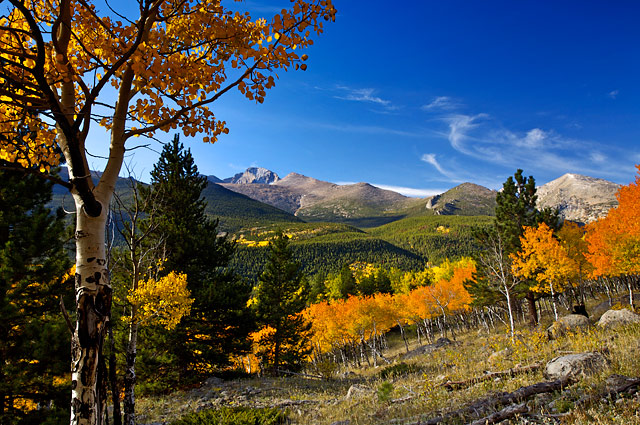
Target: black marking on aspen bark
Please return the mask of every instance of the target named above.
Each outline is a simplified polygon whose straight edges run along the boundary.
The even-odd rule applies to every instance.
[[[89,283],[94,283],[99,284],[101,279],[102,275],[100,272],[96,272],[95,271],[94,276],[90,276],[86,278],[86,282]]]
[[[111,296],[111,289],[107,286],[102,286],[99,291],[95,298],[95,304],[94,304],[96,312],[103,318],[105,318],[110,315],[112,297]]]
[[[79,273],[75,273],[75,290],[78,291],[82,286],[82,278],[80,274]]]
[[[75,232],[75,238],[76,240],[89,236],[89,233],[83,231],[83,230],[79,230]]]
[[[75,390],[77,387],[77,380],[72,380],[72,390]]]
[[[81,406],[82,404],[80,400],[76,397],[74,397],[71,404],[72,411],[74,416],[78,416],[79,411],[81,410]]]
[[[96,260],[96,257],[91,257],[87,258],[87,263],[90,263]]]
[[[96,261],[98,265],[103,266],[106,264],[106,259],[97,259]]]

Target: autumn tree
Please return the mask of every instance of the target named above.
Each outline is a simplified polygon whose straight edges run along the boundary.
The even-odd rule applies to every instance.
[[[536,206],[537,198],[535,181],[533,176],[525,177],[522,170],[518,169],[513,177],[509,176],[503,185],[503,189],[496,194],[495,225],[496,231],[499,232],[506,254],[512,254],[520,250],[521,246],[520,238],[523,234],[525,226],[534,226],[541,222],[545,222],[554,230],[559,227],[559,219],[557,211],[550,209],[538,210]],[[535,291],[530,290],[530,286],[536,285],[534,280],[522,282],[516,289],[526,299],[528,308],[530,325],[535,326],[538,320]]]
[[[263,102],[267,90],[275,85],[274,73],[294,67],[304,69],[306,56],[297,53],[312,44],[311,32],[322,33],[322,20],[333,20],[335,12],[330,0],[297,0],[270,21],[231,11],[217,1],[178,2],[165,0],[138,0],[138,17],[119,20],[126,13],[106,15],[88,1],[63,0],[59,3],[10,1],[10,9],[0,20],[0,157],[15,167],[45,174],[59,162],[59,151],[63,154],[70,176],[65,185],[71,191],[76,205],[76,301],[77,321],[72,347],[72,423],[99,424],[105,410],[105,401],[100,399],[97,390],[101,348],[110,315],[112,292],[107,268],[104,236],[108,207],[130,138],[137,136],[154,136],[157,132],[179,128],[188,136],[204,133],[203,141],[213,142],[228,129],[209,107],[224,94],[235,88],[251,100]],[[108,161],[97,184],[90,175],[85,146],[95,122],[106,128],[110,136]],[[17,126],[25,129],[18,139],[13,137]]]
[[[117,304],[125,308],[123,312],[113,311],[112,319],[117,318],[119,312],[126,326],[123,400],[125,425],[135,425],[135,389],[137,380],[136,365],[138,350],[138,337],[140,329],[153,325],[162,328],[164,332],[174,329],[183,317],[189,314],[193,300],[187,287],[187,277],[184,273],[164,272],[166,260],[162,240],[149,241],[159,225],[157,204],[159,204],[161,193],[145,191],[144,186],[130,177],[129,182],[130,195],[124,199],[119,194],[115,194],[114,216],[117,229],[124,242],[124,246],[112,250],[111,255],[112,281]],[[119,399],[120,391],[117,387],[116,370],[110,370],[114,424],[121,424],[121,415]],[[116,369],[116,354],[115,343],[111,343],[110,364],[111,369]],[[140,193],[141,189],[146,194],[143,198]],[[113,321],[110,326],[114,327]]]
[[[521,283],[520,279],[512,273],[512,259],[506,249],[501,233],[494,228],[479,230],[474,236],[481,247],[474,257],[477,265],[477,272],[474,280],[467,282],[466,287],[472,296],[474,305],[489,306],[494,305],[502,295],[506,301],[509,320],[511,339],[514,340],[515,336],[514,305],[515,288]]]
[[[52,198],[52,183],[44,183],[34,175],[25,176],[15,171],[0,170],[0,318],[0,424],[25,423],[41,423],[60,414],[68,417],[67,390],[63,378],[68,372],[68,358],[69,331],[60,309],[64,297],[68,303],[72,297],[71,291],[66,287],[73,279],[67,272],[71,265],[63,246],[64,236],[64,219],[61,209],[54,213],[45,206]],[[50,409],[36,409],[37,404],[50,405]]]
[[[574,222],[565,220],[560,230],[556,231],[556,235],[571,261],[570,263],[573,267],[572,273],[570,278],[574,286],[578,288],[575,294],[576,301],[580,304],[585,304],[584,293],[585,279],[591,276],[592,268],[586,257],[588,250],[588,244],[586,238],[586,228]]]
[[[616,196],[618,200],[618,207],[610,209],[607,216],[589,224],[586,237],[588,244],[588,252],[586,256],[593,268],[592,277],[609,276],[637,276],[640,272],[640,216],[638,212],[640,205],[640,165],[637,165],[638,173],[634,182],[620,188]],[[633,290],[631,281],[627,279],[630,305],[633,305]]]
[[[263,362],[268,370],[278,376],[281,365],[291,369],[300,369],[302,360],[310,353],[306,347],[307,333],[310,327],[301,313],[305,308],[308,295],[308,287],[299,264],[293,261],[288,239],[284,234],[280,233],[269,243],[270,253],[268,261],[256,287],[252,305],[255,311],[258,322],[262,327],[263,331],[258,344],[265,348],[262,354]]]
[[[250,311],[246,306],[252,289],[250,284],[239,277],[228,266],[235,251],[235,244],[227,236],[219,235],[218,221],[205,215],[206,204],[201,194],[207,184],[207,179],[199,173],[190,149],[185,149],[177,136],[172,141],[164,146],[159,159],[151,172],[152,181],[148,188],[143,188],[142,193],[149,216],[142,224],[143,229],[152,229],[144,245],[150,249],[157,249],[163,260],[164,271],[160,276],[172,271],[187,274],[188,288],[194,299],[190,315],[184,317],[171,333],[159,328],[145,346],[168,353],[170,360],[162,368],[176,370],[178,382],[194,382],[222,367],[228,366],[232,355],[242,354],[250,349],[248,334],[253,328],[254,322]],[[166,385],[176,385],[172,378],[167,380]]]
[[[572,261],[564,248],[554,236],[553,231],[544,222],[536,227],[525,227],[521,242],[521,250],[511,256],[513,260],[512,269],[513,274],[528,279],[534,278],[538,284],[531,287],[531,291],[551,294],[555,319],[558,320],[558,315],[555,297],[559,293],[564,291],[569,283],[569,279],[574,268]]]

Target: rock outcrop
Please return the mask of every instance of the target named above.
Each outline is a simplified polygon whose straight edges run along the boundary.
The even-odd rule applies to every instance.
[[[631,311],[627,309],[621,309],[619,310],[609,310],[602,315],[600,319],[597,323],[598,326],[604,328],[611,328],[623,325],[633,324],[636,323],[640,323],[640,315]]]
[[[571,354],[557,357],[548,362],[545,368],[544,375],[547,379],[553,380],[567,378],[581,378],[593,374],[607,366],[608,362],[606,358],[601,354],[596,352],[589,352],[585,353]]]
[[[550,340],[556,339],[569,332],[582,331],[588,329],[590,324],[589,320],[586,316],[578,314],[571,314],[560,318],[547,329],[547,335]]]
[[[224,180],[224,183],[241,184],[271,184],[280,180],[277,174],[267,169],[259,167],[251,167],[242,173],[239,173],[232,177]]]

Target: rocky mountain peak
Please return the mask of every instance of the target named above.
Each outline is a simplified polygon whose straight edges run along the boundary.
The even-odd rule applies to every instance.
[[[240,184],[271,184],[280,180],[279,176],[275,173],[267,169],[259,167],[251,167],[242,173],[239,173],[232,177],[224,180],[225,183]]]
[[[550,207],[557,208],[564,219],[585,223],[593,221],[606,215],[610,208],[617,206],[616,194],[620,185],[606,180],[572,173],[568,173],[538,188],[538,204],[539,208]]]

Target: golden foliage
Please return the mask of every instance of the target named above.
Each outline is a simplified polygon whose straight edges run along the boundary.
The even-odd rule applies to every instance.
[[[322,34],[324,20],[334,20],[336,12],[330,0],[293,0],[289,10],[284,9],[269,21],[226,8],[219,0],[202,0],[190,2],[158,1],[140,9],[140,17],[120,21],[115,14],[101,16],[101,10],[94,4],[74,0],[62,3],[32,0],[13,7],[9,14],[0,18],[0,59],[3,64],[0,73],[0,142],[0,159],[26,166],[40,165],[43,170],[59,163],[59,157],[54,148],[62,130],[66,136],[86,130],[90,119],[110,130],[126,122],[125,133],[115,135],[124,138],[180,128],[187,137],[204,132],[203,142],[214,142],[219,135],[228,133],[225,121],[219,119],[208,106],[231,88],[236,88],[248,99],[262,104],[268,89],[274,88],[278,70],[306,69],[307,55],[298,55],[299,51],[313,44],[311,33]],[[119,109],[113,106],[113,101],[97,101],[111,87],[120,92]]]
[[[162,325],[167,329],[172,329],[177,325],[183,316],[189,315],[193,301],[187,288],[187,276],[182,273],[176,273],[172,271],[168,275],[157,280],[153,278],[141,281],[135,290],[130,290],[127,298],[130,303],[137,308],[137,313],[134,320],[139,324],[144,324],[153,321]],[[132,320],[127,317],[123,317],[123,320]]]
[[[573,275],[576,268],[574,262],[568,255],[567,251],[553,235],[553,230],[545,222],[536,227],[525,227],[523,235],[520,239],[522,247],[520,251],[510,255],[513,261],[512,268],[514,275],[526,278],[533,278],[539,283],[530,289],[536,292],[562,292],[569,282],[569,278]]]

